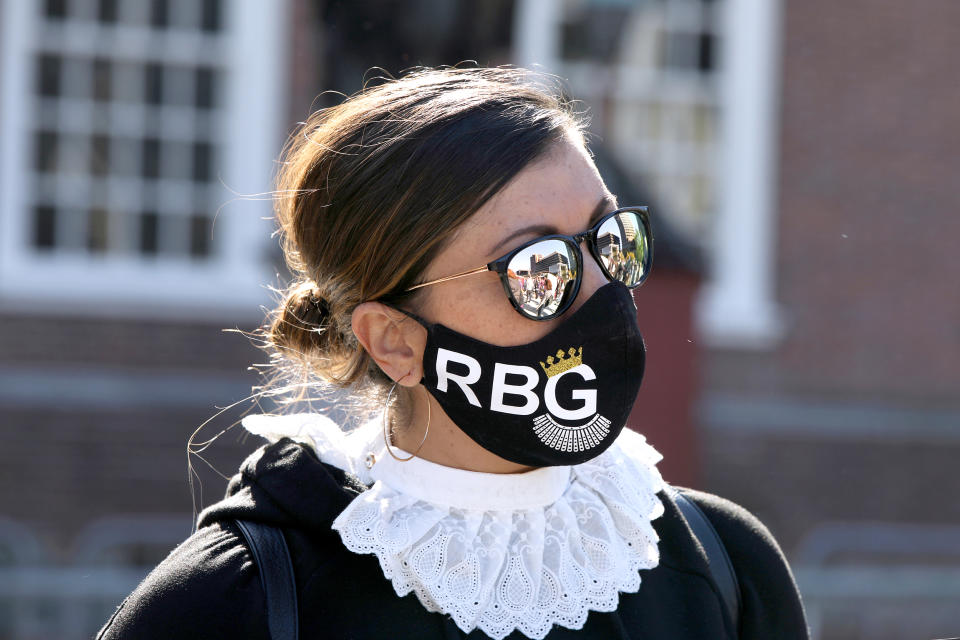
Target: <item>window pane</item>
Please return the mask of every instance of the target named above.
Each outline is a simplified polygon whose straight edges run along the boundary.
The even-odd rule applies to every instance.
[[[111,63],[105,59],[95,59],[93,65],[93,96],[94,100],[104,102],[110,100],[112,95],[111,86]]]
[[[190,232],[190,254],[195,257],[204,257],[210,254],[211,234],[211,230],[210,220],[208,216],[201,214],[195,214],[191,217]]]
[[[40,96],[58,96],[61,92],[61,59],[59,56],[50,54],[41,54],[37,61],[37,91]]]
[[[40,131],[35,134],[35,161],[34,166],[37,171],[42,172],[53,172],[57,170],[58,147],[58,137],[56,133],[52,131]]]
[[[221,9],[219,0],[203,0],[202,4],[201,25],[202,30],[209,32],[214,32],[219,30],[221,26]]]
[[[46,0],[44,9],[44,13],[47,18],[56,19],[66,18],[67,12],[66,0]]]
[[[215,78],[214,69],[207,67],[201,67],[195,70],[195,106],[199,109],[208,109],[214,107],[214,84]]]
[[[699,69],[700,55],[700,35],[688,33],[671,33],[667,39],[666,66],[681,69]]]
[[[705,72],[709,72],[713,70],[714,66],[714,48],[715,37],[709,33],[701,33],[699,37],[700,38],[699,61],[699,70]]]
[[[109,157],[111,173],[118,176],[134,176],[139,174],[139,167],[138,157],[143,155],[142,142],[129,138],[118,138],[113,141],[112,149]]]
[[[167,66],[165,69],[165,76],[163,82],[163,86],[164,96],[163,100],[165,104],[189,106],[193,101],[193,74],[191,69],[183,66]]]
[[[193,150],[193,181],[204,182],[210,181],[212,173],[212,147],[209,143],[203,142],[194,143]]]
[[[152,0],[151,4],[150,25],[156,28],[166,28],[169,24],[169,5],[167,0]]]
[[[145,69],[144,100],[147,104],[161,105],[163,93],[163,69],[161,65],[157,64],[148,64]]]
[[[147,90],[147,84],[145,76],[146,70],[143,65],[132,62],[119,61],[115,59],[111,63],[113,74],[112,98],[118,102],[131,103],[139,103],[146,100]]]
[[[140,252],[149,255],[156,254],[158,250],[159,226],[159,217],[157,213],[153,212],[143,212],[140,216]]]
[[[155,138],[143,139],[142,147],[141,170],[141,175],[146,178],[155,178],[159,177],[160,158],[160,141]]]
[[[192,146],[189,142],[175,141],[165,141],[163,144],[163,160],[162,173],[165,178],[181,180],[190,180],[192,176],[191,160]]]
[[[191,217],[187,215],[160,215],[159,244],[159,253],[182,258],[189,256],[191,226]]]
[[[65,56],[62,60],[61,93],[72,98],[90,98],[92,94],[91,90],[93,65],[91,59],[72,56]]]
[[[110,138],[104,135],[96,135],[91,138],[90,153],[90,162],[89,169],[91,174],[97,176],[103,176],[108,174],[110,163]]]
[[[98,11],[98,20],[102,23],[115,23],[117,20],[117,0],[99,0]]]
[[[87,220],[87,246],[90,251],[96,253],[102,253],[106,251],[108,246],[108,214],[106,210],[101,207],[90,210]]]
[[[56,213],[53,207],[40,205],[34,208],[34,246],[38,248],[45,249],[52,248],[55,243],[55,223]]]
[[[57,150],[57,171],[62,174],[85,174],[89,166],[88,138],[82,135],[69,133],[60,135]]]

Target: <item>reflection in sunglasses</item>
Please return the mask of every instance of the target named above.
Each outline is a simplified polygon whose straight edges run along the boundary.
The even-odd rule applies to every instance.
[[[514,300],[528,317],[549,318],[564,306],[572,288],[571,284],[576,278],[576,272],[564,262],[555,264],[555,271],[545,270],[531,274],[526,270],[517,271],[517,279],[509,281]]]

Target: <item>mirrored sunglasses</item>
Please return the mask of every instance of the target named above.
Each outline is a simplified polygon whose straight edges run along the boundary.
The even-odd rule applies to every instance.
[[[610,281],[618,281],[632,289],[641,285],[648,276],[652,263],[652,239],[647,206],[621,208],[605,215],[588,230],[572,235],[553,234],[533,239],[486,265],[460,273],[412,286],[408,291],[487,271],[494,271],[499,275],[505,291],[513,307],[524,317],[534,320],[547,320],[555,318],[567,310],[574,301],[581,286],[583,261],[581,243],[585,241],[588,250]]]

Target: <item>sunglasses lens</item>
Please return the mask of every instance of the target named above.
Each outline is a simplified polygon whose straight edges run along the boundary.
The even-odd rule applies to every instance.
[[[650,266],[651,257],[649,232],[638,212],[627,211],[616,214],[605,221],[598,230],[596,244],[603,266],[610,278],[618,280],[629,287],[636,287],[644,281]]]
[[[521,314],[527,317],[541,320],[551,318],[567,308],[576,289],[575,283],[579,276],[580,266],[575,249],[570,243],[557,239],[550,239],[537,242],[523,249],[514,256],[508,264],[507,272],[510,294]]]

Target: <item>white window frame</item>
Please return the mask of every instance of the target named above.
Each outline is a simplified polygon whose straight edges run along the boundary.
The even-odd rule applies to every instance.
[[[268,254],[271,234],[269,193],[275,168],[274,161],[282,143],[284,109],[287,103],[286,60],[287,0],[266,3],[258,0],[224,0],[220,41],[224,48],[221,98],[224,106],[216,109],[223,134],[217,138],[220,159],[215,166],[221,195],[213,199],[221,205],[214,220],[214,242],[219,249],[203,260],[157,256],[78,255],[54,250],[39,252],[32,246],[30,202],[26,191],[31,170],[32,142],[31,104],[34,99],[34,44],[30,41],[43,3],[11,1],[0,3],[0,47],[0,252],[0,306],[7,311],[96,314],[181,318],[262,315],[259,305],[270,302]],[[119,25],[111,28],[137,30],[134,26]]]
[[[721,136],[718,181],[720,204],[712,235],[709,278],[698,299],[697,321],[701,334],[710,346],[745,349],[770,349],[782,339],[785,327],[782,311],[775,298],[776,230],[777,215],[776,188],[779,172],[778,146],[782,11],[782,0],[724,0],[724,34],[721,55]]]
[[[783,315],[774,297],[775,271],[777,154],[781,20],[782,0],[721,0],[722,29],[719,41],[720,125],[717,183],[719,204],[707,245],[709,273],[696,301],[696,318],[700,335],[709,346],[729,348],[764,349],[775,346],[784,332]],[[520,0],[516,8],[514,42],[515,60],[519,65],[554,72],[561,68],[559,49],[559,29],[563,7],[558,0]]]

